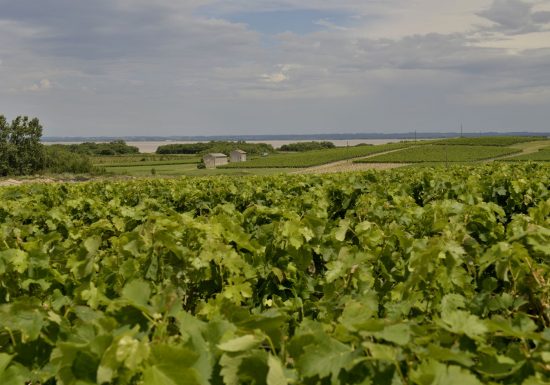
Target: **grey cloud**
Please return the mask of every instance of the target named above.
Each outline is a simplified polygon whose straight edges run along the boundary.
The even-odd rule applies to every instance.
[[[533,12],[534,3],[527,3],[520,0],[494,0],[490,8],[478,13],[478,15],[487,19],[496,24],[495,30],[510,34],[519,34],[540,31],[550,20],[548,12]]]
[[[475,95],[482,92],[487,95],[484,100],[489,101],[491,93],[498,93],[500,100],[505,100],[504,95],[508,95],[511,102],[531,90],[550,89],[550,73],[546,70],[550,65],[550,50],[546,49],[527,50],[512,54],[506,49],[476,46],[480,39],[478,35],[456,34],[433,34],[409,36],[398,40],[388,39],[350,38],[345,34],[339,34],[323,32],[304,37],[288,34],[282,36],[284,57],[291,63],[301,63],[318,68],[323,65],[325,70],[317,73],[316,78],[298,72],[285,84],[286,89],[312,87],[318,82],[326,84],[336,84],[347,89],[347,95],[388,94],[390,89],[404,89],[408,87],[426,88],[434,90],[443,87],[450,98],[454,95]]]
[[[179,19],[174,18],[174,9],[165,6],[141,4],[131,7],[122,7],[117,0],[76,1],[72,0],[43,0],[38,7],[34,0],[19,0],[15,1],[0,1],[0,6],[3,10],[0,20],[11,20],[37,27],[42,27],[46,33],[27,39],[30,49],[45,55],[73,57],[86,60],[94,60],[152,56],[168,52],[181,52],[200,44],[206,53],[214,45],[221,50],[245,44],[247,39],[242,36],[237,40],[231,40],[231,33],[247,34],[243,27],[224,22],[203,20],[194,17],[190,12],[181,14]]]
[[[549,12],[533,12],[533,8],[519,1],[497,1],[481,14],[496,25],[465,33],[412,35],[399,39],[374,39],[359,29],[331,29],[303,35],[283,33],[266,45],[259,34],[242,25],[202,15],[199,8],[204,4],[221,4],[217,1],[203,0],[187,1],[165,0],[154,2],[143,0],[41,0],[39,7],[31,0],[0,1],[0,84],[0,104],[7,114],[35,114],[44,119],[48,134],[151,134],[150,128],[155,126],[155,134],[191,134],[363,131],[445,130],[450,115],[456,120],[462,115],[471,116],[471,125],[483,121],[482,129],[535,129],[550,118],[547,111],[528,106],[536,118],[520,127],[515,126],[520,116],[526,118],[528,110],[510,106],[514,100],[550,88],[550,51],[541,49],[525,50],[512,55],[504,49],[475,46],[498,30],[508,34],[542,29]],[[329,2],[318,0],[297,0],[254,2],[250,0],[225,1],[221,13],[254,7],[263,9],[298,8],[302,4],[313,9],[363,9],[360,1]],[[483,103],[489,101],[506,106],[504,112],[472,106],[473,95],[483,95]],[[40,92],[20,92],[16,90],[36,89],[42,84]],[[383,2],[397,8],[399,1]],[[71,132],[76,123],[81,131]]]
[[[532,14],[532,18],[534,22],[542,24],[549,24],[550,22],[550,11],[539,11],[541,12],[536,12]]]

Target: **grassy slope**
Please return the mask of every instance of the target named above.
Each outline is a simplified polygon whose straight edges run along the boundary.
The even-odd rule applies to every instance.
[[[432,142],[432,144],[464,145],[502,146],[503,147],[521,143],[534,142],[538,141],[547,140],[547,137],[540,137],[518,136],[495,136],[493,137],[475,137],[471,138],[467,137],[459,138],[455,138],[439,140]]]
[[[535,152],[533,152],[522,154],[518,156],[507,159],[507,160],[512,161],[550,161],[550,147],[544,147]]]
[[[116,167],[107,167],[106,172],[117,175],[140,176],[149,176],[153,175],[152,169],[155,170],[154,175],[165,176],[200,176],[223,175],[270,175],[284,172],[284,170],[274,168],[268,169],[263,168],[259,169],[244,170],[240,169],[197,169],[196,164],[171,164],[167,165],[130,166]]]
[[[131,155],[109,156],[98,156],[92,158],[94,165],[99,165],[104,167],[108,167],[112,165],[120,166],[127,165],[147,165],[158,162],[163,162],[166,164],[191,163],[198,163],[202,157],[194,155],[168,155],[146,154],[133,154]]]
[[[425,145],[427,146],[414,147],[391,153],[372,157],[367,159],[357,160],[358,163],[406,163],[429,162],[469,162],[499,157],[521,151],[510,147],[484,146],[455,146],[433,145]]]

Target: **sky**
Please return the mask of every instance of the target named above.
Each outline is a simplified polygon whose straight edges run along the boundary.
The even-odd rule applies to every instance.
[[[457,132],[462,124],[465,132],[494,131],[550,132],[550,0],[95,0],[0,0],[0,113],[11,119],[18,115],[36,116],[42,121],[45,136],[216,135],[348,133]]]

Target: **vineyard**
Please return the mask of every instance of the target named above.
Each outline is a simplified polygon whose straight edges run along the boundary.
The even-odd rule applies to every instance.
[[[256,158],[246,162],[238,163],[231,163],[221,168],[298,168],[315,166],[338,161],[390,151],[404,148],[411,145],[411,143],[396,143],[380,145],[365,145],[350,147],[342,147],[322,150],[318,150],[296,153],[268,155],[270,156]]]
[[[500,164],[471,167],[452,167],[447,170],[411,169],[325,176],[305,175],[236,178],[191,178],[19,186],[0,189],[0,385],[40,384],[57,385],[309,384],[468,385],[488,384],[539,385],[550,384],[550,169],[542,164]]]
[[[431,162],[471,162],[499,157],[521,152],[520,150],[508,147],[490,146],[468,146],[423,145],[404,149],[399,151],[380,155],[363,159],[356,160],[357,163],[408,163]]]
[[[195,164],[201,161],[201,157],[190,155],[163,155],[139,154],[139,156],[102,156],[93,158],[94,165],[106,167],[125,167],[140,166],[162,165],[185,164]]]
[[[494,146],[508,146],[523,143],[531,142],[548,140],[548,137],[544,136],[484,136],[482,137],[465,137],[445,139],[441,140],[433,141],[434,144],[463,145],[471,145]]]
[[[544,147],[538,151],[532,153],[520,155],[509,159],[511,161],[539,161],[546,162],[550,161],[550,147]]]

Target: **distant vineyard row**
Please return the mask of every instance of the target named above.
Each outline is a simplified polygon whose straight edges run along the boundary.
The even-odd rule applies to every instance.
[[[431,144],[418,147],[414,147],[395,152],[358,160],[355,162],[362,163],[407,163],[430,162],[469,162],[500,157],[506,155],[517,153],[522,151],[513,148],[493,146],[457,146],[431,145]]]
[[[485,137],[466,137],[446,139],[434,141],[431,143],[436,144],[461,145],[469,145],[492,146],[501,146],[503,147],[512,145],[522,143],[537,141],[548,140],[548,137],[544,136],[487,136]]]
[[[550,147],[545,147],[536,152],[528,154],[520,155],[519,156],[508,159],[510,161],[542,161],[546,162],[550,161]]]

